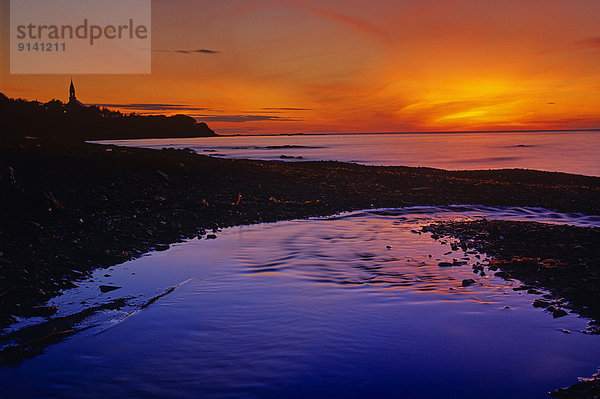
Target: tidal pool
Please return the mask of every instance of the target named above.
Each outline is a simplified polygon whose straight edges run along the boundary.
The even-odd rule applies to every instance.
[[[520,282],[473,274],[470,264],[484,261],[487,255],[451,250],[449,245],[417,232],[421,226],[436,221],[483,217],[599,226],[599,218],[555,213],[541,209],[459,206],[455,207],[424,207],[354,212],[331,217],[229,228],[219,232],[216,240],[194,239],[109,269],[98,270],[91,279],[51,301],[60,308],[56,318],[117,298],[126,298],[127,305],[118,311],[105,311],[86,320],[77,334],[46,349],[44,353],[17,366],[0,368],[0,398],[178,398],[189,397],[216,398],[394,397],[421,398],[546,398],[550,390],[576,383],[577,377],[593,375],[600,365],[600,337],[583,334],[588,321],[573,314],[559,318],[531,306],[537,296],[513,290]],[[438,267],[440,261],[465,260],[464,266]],[[98,285],[109,285],[122,288],[101,294]],[[463,288],[462,280],[474,278],[476,284]],[[18,323],[13,329],[36,322],[35,318]]]

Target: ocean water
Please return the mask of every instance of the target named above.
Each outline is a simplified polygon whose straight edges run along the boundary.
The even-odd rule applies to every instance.
[[[201,154],[230,158],[295,161],[333,160],[371,165],[432,167],[453,170],[520,168],[562,172],[595,176],[600,176],[600,131],[574,132],[543,132],[441,133],[364,134],[282,136],[227,136],[211,138],[126,140],[99,142],[158,149],[163,148],[191,148]]]
[[[520,282],[473,274],[471,265],[486,260],[486,254],[454,252],[449,244],[418,233],[419,227],[439,220],[470,220],[483,217],[600,227],[599,217],[551,212],[540,208],[496,208],[476,206],[452,206],[372,210],[335,215],[331,217],[229,228],[219,232],[216,240],[194,239],[96,273],[89,280],[51,301],[60,308],[56,317],[74,313],[83,307],[125,297],[127,304],[122,310],[99,313],[79,326],[80,332],[16,367],[0,369],[0,398],[308,398],[546,398],[548,391],[575,383],[578,377],[591,376],[600,365],[600,337],[583,334],[588,322],[574,314],[556,319],[531,304],[541,296],[513,290]],[[455,267],[438,267],[438,262],[464,259],[468,264]],[[97,289],[100,283],[123,287],[104,294]],[[469,277],[477,282],[466,288],[460,282]]]

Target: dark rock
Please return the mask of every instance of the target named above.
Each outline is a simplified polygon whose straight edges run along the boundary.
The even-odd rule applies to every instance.
[[[472,279],[464,279],[462,282],[462,286],[465,287],[473,285],[476,281]]]
[[[535,299],[533,303],[533,306],[537,308],[546,308],[552,305],[552,303],[541,299]]]
[[[552,312],[553,318],[558,318],[563,317],[569,314],[564,310],[562,309],[556,309]]]
[[[53,306],[36,306],[24,312],[24,315],[28,317],[48,317],[52,315],[58,311],[57,307]]]
[[[438,266],[441,267],[452,267],[453,265],[452,263],[448,262],[442,262],[438,263]]]
[[[532,287],[528,285],[520,285],[522,286],[512,288],[515,291],[523,291],[532,289]]]
[[[551,398],[570,399],[596,399],[600,397],[600,371],[590,378],[583,378],[577,383],[571,387],[560,389],[550,392]]]
[[[105,293],[110,292],[121,288],[123,287],[114,286],[100,285],[99,288],[102,293]]]
[[[527,292],[528,294],[537,295],[541,295],[544,294],[540,291],[535,289],[528,289]]]

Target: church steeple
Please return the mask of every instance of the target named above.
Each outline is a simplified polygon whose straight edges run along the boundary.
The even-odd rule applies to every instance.
[[[71,80],[69,91],[69,102],[72,102],[77,101],[75,93],[75,88],[72,79]]]
[[[76,99],[75,88],[72,79],[71,80],[69,90],[69,100],[67,104],[66,104],[70,111],[74,111],[76,109],[83,108],[86,106]]]

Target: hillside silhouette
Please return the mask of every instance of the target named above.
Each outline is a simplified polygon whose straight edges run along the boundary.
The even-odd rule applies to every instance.
[[[96,106],[84,106],[79,103],[64,103],[58,100],[53,100],[45,103],[9,98],[0,92],[0,128],[2,132],[0,140],[14,141],[29,137],[35,137],[41,140],[77,141],[119,139],[164,138],[183,138],[216,136],[218,135],[203,122],[197,122],[194,118],[180,114],[172,116],[156,115],[145,116],[136,114],[124,114],[120,112]]]

